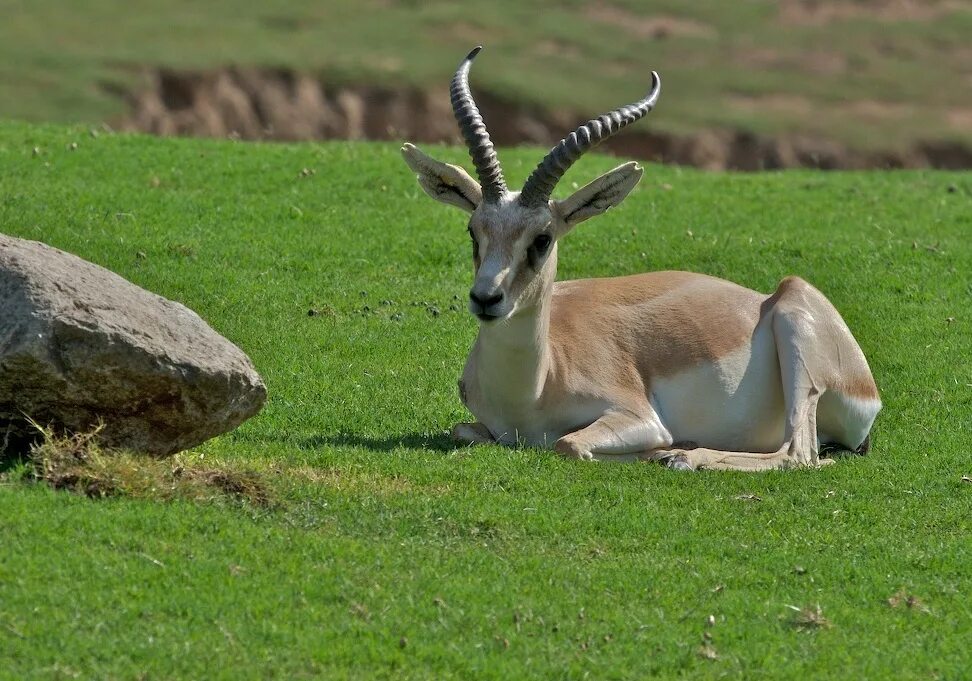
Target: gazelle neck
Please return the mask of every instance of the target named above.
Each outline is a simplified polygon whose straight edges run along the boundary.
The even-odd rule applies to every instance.
[[[537,400],[542,393],[550,361],[549,332],[552,290],[556,274],[556,252],[551,252],[539,282],[536,298],[517,310],[507,319],[497,323],[481,323],[476,343],[479,359],[480,381],[492,385],[514,403]]]

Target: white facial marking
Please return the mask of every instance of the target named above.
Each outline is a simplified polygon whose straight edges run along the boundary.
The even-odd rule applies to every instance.
[[[476,281],[477,285],[483,284],[486,289],[493,289],[503,285],[510,271],[511,260],[504,253],[494,251],[489,253],[482,261],[476,276]]]
[[[507,318],[520,308],[520,298],[533,288],[531,278],[521,276],[524,268],[528,267],[527,251],[536,235],[550,224],[551,216],[547,209],[525,208],[517,203],[515,193],[503,198],[499,203],[481,205],[472,219],[470,228],[477,239],[479,263],[473,282],[473,290],[479,299],[502,293],[503,300],[488,307],[485,311],[496,318]],[[480,305],[471,300],[470,311],[477,315],[483,312]]]

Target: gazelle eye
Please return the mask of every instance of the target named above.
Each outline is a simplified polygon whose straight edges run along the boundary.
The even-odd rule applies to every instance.
[[[534,240],[532,245],[538,255],[543,256],[549,247],[552,241],[550,236],[546,234],[539,234]]]

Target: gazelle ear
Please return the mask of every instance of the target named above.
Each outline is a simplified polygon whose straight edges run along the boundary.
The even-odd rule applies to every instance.
[[[455,206],[472,213],[482,201],[482,191],[479,183],[475,180],[461,167],[441,162],[429,157],[412,144],[406,142],[401,150],[405,161],[416,174],[419,184],[428,195],[441,202]]]
[[[600,214],[621,202],[636,185],[643,175],[643,168],[634,162],[629,162],[609,171],[577,191],[567,199],[553,202],[556,210],[569,226],[573,226],[589,218]]]

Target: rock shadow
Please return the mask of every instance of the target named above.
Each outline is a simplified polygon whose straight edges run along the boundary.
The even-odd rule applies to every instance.
[[[3,473],[29,460],[31,446],[41,439],[40,433],[30,434],[22,430],[15,430],[9,427],[5,429],[0,426],[0,473]]]

